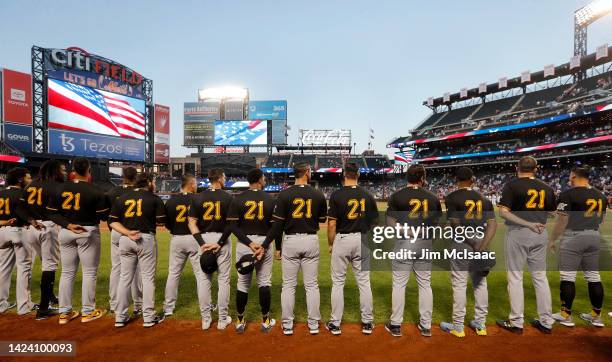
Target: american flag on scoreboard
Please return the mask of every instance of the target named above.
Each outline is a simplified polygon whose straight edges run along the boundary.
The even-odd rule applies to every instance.
[[[144,101],[126,97],[116,94],[71,83],[49,79],[48,84],[49,120],[49,127],[81,132],[93,133],[127,138],[144,139],[145,132]]]
[[[267,121],[253,120],[251,121],[215,121],[214,132],[214,141],[215,145],[263,145],[267,144]]]
[[[406,152],[399,152],[395,153],[394,162],[397,165],[406,165],[411,164],[414,157],[415,152],[413,151],[410,151]]]

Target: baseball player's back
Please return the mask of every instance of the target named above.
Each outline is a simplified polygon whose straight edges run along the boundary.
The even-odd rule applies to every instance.
[[[82,226],[97,226],[101,220],[106,218],[106,214],[109,209],[104,195],[99,188],[87,182],[78,180],[59,184],[57,194],[49,200],[47,210],[55,213],[56,223],[65,228],[70,224],[74,224]],[[57,215],[62,216],[57,219]]]
[[[411,226],[419,226],[423,224],[428,225],[435,225],[441,215],[442,210],[440,201],[436,195],[422,187],[414,185],[409,185],[393,193],[389,198],[387,211],[387,215],[401,223],[405,223]]]
[[[206,189],[194,196],[191,205],[189,212],[189,216],[197,219],[197,226],[201,233],[222,233],[225,229],[227,213],[233,198],[229,193],[222,189]]]
[[[483,226],[489,220],[495,218],[495,215],[492,202],[479,192],[471,188],[459,188],[445,197],[445,204],[448,219],[452,219],[457,220],[459,225],[466,226]]]
[[[231,205],[228,215],[228,220],[234,220],[238,221],[238,227],[247,235],[254,235],[265,236],[270,228],[273,209],[274,211],[275,199],[267,193],[262,190],[254,189],[250,189],[241,193],[235,197]]]
[[[535,223],[546,224],[549,213],[555,210],[556,206],[556,197],[553,188],[544,182],[533,177],[519,177],[508,182],[503,188],[501,198],[498,204],[499,207],[503,207],[511,211],[524,220]],[[506,220],[507,225],[516,225],[514,222]]]
[[[378,210],[375,199],[367,190],[362,187],[357,185],[345,186],[333,192],[330,197],[329,203],[328,218],[336,220],[336,232],[340,234],[360,233],[365,232],[369,229],[373,221],[378,218]]]
[[[604,219],[608,205],[608,201],[605,195],[599,190],[591,186],[572,187],[559,195],[557,211],[561,213],[568,213],[568,220],[567,229],[574,231],[592,230],[597,231]]]
[[[180,193],[172,196],[165,204],[166,216],[166,227],[171,235],[191,235],[188,225],[189,208],[195,195],[188,193]]]
[[[130,230],[136,230],[146,234],[155,234],[159,222],[165,220],[165,208],[162,200],[156,195],[147,189],[139,188],[130,191],[122,195],[114,203],[109,218],[109,222],[119,221],[125,227]]]
[[[316,234],[319,229],[319,223],[325,222],[327,214],[327,204],[323,193],[309,185],[300,184],[291,186],[279,193],[273,215],[274,218],[284,221],[284,231],[286,235],[301,234]]]

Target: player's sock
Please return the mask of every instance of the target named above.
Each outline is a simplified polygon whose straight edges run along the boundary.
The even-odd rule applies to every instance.
[[[50,292],[49,294],[50,288],[51,278],[53,277],[52,272],[48,271],[43,271],[41,275],[41,279],[40,288],[41,297],[39,306],[40,310],[44,310],[44,311],[48,310],[51,297]]]
[[[269,312],[271,303],[271,293],[270,288],[269,286],[259,287],[259,303],[260,301],[261,311],[263,316],[267,316]]]
[[[571,310],[574,298],[575,298],[575,283],[570,281],[561,281],[560,285],[560,289],[561,309],[562,313],[566,313],[567,315],[571,315]]]
[[[604,294],[603,286],[601,282],[589,282],[588,287],[589,297],[591,302],[592,308],[592,313],[596,316],[600,315],[603,302]]]
[[[237,313],[239,316],[244,314],[248,300],[248,293],[237,291],[236,297],[236,301]]]
[[[50,300],[53,301],[58,301],[58,299],[56,295],[54,293],[54,286],[55,282],[56,272],[54,269],[53,271],[49,271],[50,275],[49,292],[48,290]]]

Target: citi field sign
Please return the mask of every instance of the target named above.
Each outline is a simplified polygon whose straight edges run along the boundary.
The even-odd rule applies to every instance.
[[[48,55],[46,60],[51,63],[50,65],[55,68],[61,68],[94,73],[119,81],[126,83],[133,86],[140,86],[143,81],[143,76],[127,67],[102,57],[91,54],[81,48],[75,47],[70,47],[66,49],[46,49],[45,51]]]

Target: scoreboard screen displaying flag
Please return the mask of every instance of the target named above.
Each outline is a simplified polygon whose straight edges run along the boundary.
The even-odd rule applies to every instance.
[[[50,128],[76,132],[89,133],[128,139],[145,140],[145,100],[134,98],[59,80],[48,79],[48,123]]]
[[[214,124],[214,145],[265,145],[268,143],[267,130],[267,121],[256,120],[248,121],[233,121],[217,120]]]

